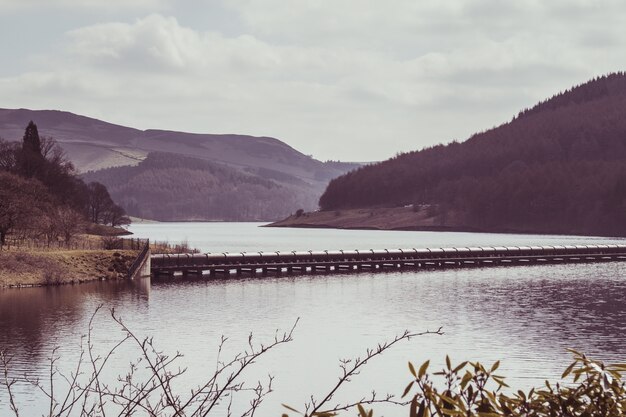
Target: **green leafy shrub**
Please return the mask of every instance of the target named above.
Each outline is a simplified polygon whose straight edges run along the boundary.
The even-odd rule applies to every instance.
[[[440,371],[428,373],[429,361],[425,361],[418,369],[409,361],[410,380],[401,397],[407,400],[403,404],[409,417],[579,417],[615,417],[626,416],[626,390],[622,375],[626,370],[626,363],[607,365],[599,361],[590,359],[581,353],[571,350],[575,359],[563,372],[561,380],[571,376],[571,382],[559,382],[552,384],[547,380],[542,388],[534,388],[527,392],[520,390],[513,392],[506,383],[504,377],[496,373],[500,364],[499,360],[489,367],[477,362],[462,362],[454,367],[449,359],[446,355],[446,367]],[[330,417],[338,415],[338,410],[308,413],[300,413],[306,417]],[[365,408],[362,403],[355,406],[360,417],[374,417],[374,410]],[[292,411],[298,411],[290,407],[286,407]]]
[[[499,366],[499,361],[487,368],[478,362],[463,362],[456,366],[452,366],[449,357],[446,357],[446,369],[428,375],[429,360],[423,363],[417,371],[413,364],[408,363],[412,378],[402,396],[410,398],[408,413],[410,417],[460,416],[471,417],[497,417],[502,416],[523,417],[553,417],[560,416],[567,417],[626,416],[626,390],[622,375],[626,368],[626,364],[606,365],[599,361],[590,359],[583,354],[572,350],[575,359],[564,371],[561,378],[571,377],[571,384],[567,382],[552,384],[546,380],[544,387],[531,389],[528,393],[520,390],[511,394],[505,393],[511,391],[502,376],[495,374]],[[359,407],[359,412],[362,417],[373,416],[373,411]],[[444,382],[438,386],[434,381],[435,376]]]

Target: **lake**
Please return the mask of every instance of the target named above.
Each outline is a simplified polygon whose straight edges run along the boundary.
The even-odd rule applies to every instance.
[[[337,381],[339,359],[362,356],[367,348],[390,339],[407,329],[417,332],[442,327],[444,335],[422,336],[400,344],[373,362],[340,393],[334,402],[357,400],[372,391],[400,394],[409,379],[407,361],[418,363],[431,358],[432,369],[442,367],[446,353],[456,362],[469,359],[485,362],[502,361],[501,372],[513,387],[528,388],[559,377],[571,358],[567,348],[575,348],[604,361],[617,362],[626,360],[626,263],[606,263],[412,271],[374,272],[190,281],[174,280],[93,283],[60,287],[0,290],[0,348],[12,355],[11,375],[46,376],[47,359],[58,346],[58,367],[67,372],[77,360],[82,336],[87,332],[91,316],[99,305],[106,307],[93,319],[94,343],[103,351],[124,336],[105,310],[111,307],[139,337],[154,337],[155,346],[168,353],[183,352],[180,364],[189,368],[179,386],[184,391],[204,381],[215,366],[217,348],[221,335],[229,336],[222,359],[245,349],[250,331],[258,342],[270,342],[277,330],[287,331],[299,317],[293,340],[262,357],[244,377],[251,383],[272,373],[275,391],[264,402],[260,415],[281,415],[281,402],[300,408],[310,395],[321,396]],[[488,246],[500,246],[624,243],[618,239],[584,237],[438,232],[409,232],[264,228],[255,223],[145,223],[130,225],[135,236],[176,243],[185,241],[203,251],[221,252]],[[46,407],[44,400],[22,384],[17,389],[22,415],[40,414]],[[125,373],[129,361],[137,357],[137,349],[125,345],[112,359],[108,378]],[[0,416],[8,415],[6,393],[0,387]]]

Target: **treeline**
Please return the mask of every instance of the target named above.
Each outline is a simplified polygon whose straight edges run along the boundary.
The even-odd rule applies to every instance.
[[[105,186],[96,182],[87,184],[78,177],[71,162],[67,159],[62,149],[53,138],[39,136],[37,126],[31,121],[26,128],[21,142],[10,142],[0,139],[0,246],[5,244],[6,236],[10,233],[33,238],[45,238],[48,242],[57,240],[61,237],[67,242],[88,223],[97,223],[115,226],[130,223],[125,211],[113,202]]]
[[[265,179],[252,172],[247,173],[221,164],[175,154],[154,152],[149,154],[139,165],[110,168],[84,174],[83,178],[90,181],[98,181],[106,185],[112,196],[130,215],[163,221],[192,220],[248,221],[257,220],[273,220],[282,218],[294,212],[299,208],[314,208],[315,200],[308,184],[301,181],[282,182]]]
[[[462,143],[454,142],[400,155],[384,162],[364,167],[331,181],[319,202],[323,210],[361,207],[390,206],[412,204],[429,207],[443,225],[454,218],[454,223],[485,230],[626,235],[626,74],[622,72],[600,77],[556,96],[522,112],[510,122],[474,136]]]

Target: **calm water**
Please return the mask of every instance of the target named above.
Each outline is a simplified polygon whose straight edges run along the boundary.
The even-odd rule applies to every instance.
[[[77,359],[81,335],[87,331],[89,319],[98,305],[112,306],[138,336],[153,336],[156,346],[168,353],[182,352],[181,365],[190,367],[181,386],[187,389],[203,381],[213,368],[220,335],[229,336],[226,356],[244,350],[250,331],[259,342],[270,340],[277,329],[286,330],[300,317],[294,340],[262,358],[245,378],[250,382],[273,373],[275,392],[268,398],[260,415],[281,415],[281,401],[299,408],[310,395],[322,396],[337,380],[339,359],[362,355],[365,349],[406,330],[419,331],[442,327],[446,335],[423,337],[401,344],[373,363],[336,398],[355,400],[375,389],[379,392],[400,393],[408,380],[407,361],[421,362],[430,358],[436,367],[441,366],[446,352],[456,361],[470,359],[488,362],[502,359],[502,374],[509,375],[509,384],[527,388],[558,377],[570,358],[565,348],[575,348],[607,361],[626,361],[626,263],[513,267],[427,271],[237,279],[222,281],[99,283],[57,288],[43,288],[0,291],[0,347],[13,354],[12,374],[45,375],[46,360],[55,346],[59,346],[59,368],[68,372]],[[610,243],[615,239],[495,234],[355,231],[259,228],[255,223],[179,223],[175,224],[136,224],[130,228],[138,236],[175,242],[186,241],[204,251],[219,252],[430,247],[453,246]],[[124,335],[104,310],[94,320],[95,345],[106,348]],[[123,347],[113,359],[108,377],[124,372],[129,361],[137,356],[136,348]],[[20,386],[20,403],[27,416],[46,407],[37,395]],[[0,415],[7,415],[6,393],[0,387]]]

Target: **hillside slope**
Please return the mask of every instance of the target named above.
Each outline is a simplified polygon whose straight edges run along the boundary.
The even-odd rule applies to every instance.
[[[449,217],[453,216],[456,223],[472,229],[495,231],[508,231],[626,235],[626,73],[617,73],[597,78],[558,95],[522,112],[510,122],[473,136],[463,143],[455,142],[401,155],[386,161],[364,167],[332,180],[320,200],[322,210],[403,206],[413,204],[417,207],[427,206],[436,216],[440,225],[446,225]]]
[[[0,109],[0,137],[14,141],[21,140],[25,126],[32,120],[36,122],[42,135],[53,137],[63,148],[79,172],[85,174],[89,181],[99,181],[110,187],[112,195],[131,215],[162,220],[273,220],[302,208],[307,210],[316,208],[318,199],[331,179],[359,166],[361,164],[330,161],[322,162],[303,154],[275,138],[235,135],[197,134],[160,130],[137,130],[66,112],[45,110],[40,111]],[[148,186],[161,197],[162,207],[155,203],[154,194],[141,190],[141,184]],[[191,158],[193,169],[184,166],[185,157]],[[168,157],[176,166],[163,166]],[[199,185],[199,189],[189,188],[194,181]],[[205,200],[204,208],[200,208],[200,198]],[[189,195],[182,195],[181,190],[189,191]],[[152,153],[161,156],[149,158]],[[198,160],[207,163],[198,165]],[[132,166],[141,166],[136,171]]]
[[[253,173],[245,173],[227,166],[204,160],[168,153],[152,152],[136,166],[115,167],[85,174],[83,178],[88,181],[97,181],[106,185],[113,199],[126,209],[127,213],[133,216],[164,221],[190,220],[229,221],[275,220],[294,212],[299,208],[311,209],[317,203],[310,185],[293,177],[291,183],[263,178]]]
[[[140,130],[113,124],[67,112],[52,110],[0,109],[0,137],[12,141],[21,140],[24,129],[31,119],[36,122],[42,135],[52,137],[60,143],[79,171],[84,172],[117,166],[136,165],[151,151],[169,152],[217,162],[239,168],[268,169],[297,177],[313,184],[326,184],[329,180],[359,165],[350,163],[322,162],[304,154],[275,138],[228,134],[198,134],[161,130]]]

